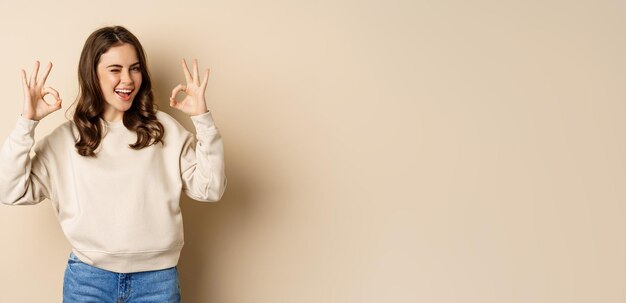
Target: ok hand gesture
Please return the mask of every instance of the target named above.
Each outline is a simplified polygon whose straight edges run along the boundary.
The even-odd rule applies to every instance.
[[[170,99],[170,106],[180,110],[191,116],[203,114],[208,112],[204,96],[208,81],[209,73],[209,69],[206,70],[202,83],[200,83],[198,72],[198,64],[196,59],[193,60],[193,76],[190,72],[184,59],[181,61],[187,84],[186,85],[180,84],[173,89]],[[177,101],[176,98],[177,93],[182,91],[186,94],[185,98],[181,101]]]
[[[28,82],[25,70],[21,70],[24,95],[24,104],[22,116],[27,119],[39,121],[49,114],[61,108],[62,101],[59,96],[59,93],[54,89],[50,87],[44,87],[47,78],[52,68],[52,63],[49,62],[41,79],[37,80],[37,76],[40,63],[36,61],[33,72]],[[48,103],[42,98],[48,94],[50,94],[55,98],[56,102],[52,105]]]

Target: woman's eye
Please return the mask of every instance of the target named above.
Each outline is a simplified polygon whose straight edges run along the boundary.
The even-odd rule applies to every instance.
[[[132,68],[131,69],[131,70],[138,71],[142,70],[139,68],[141,67],[134,67]]]
[[[113,72],[119,72],[119,70],[117,69],[114,69],[109,71]]]

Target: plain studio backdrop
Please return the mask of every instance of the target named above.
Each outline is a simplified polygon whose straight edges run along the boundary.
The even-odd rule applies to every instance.
[[[0,115],[0,135],[6,139],[23,107],[20,68],[31,72],[35,59],[55,64],[47,83],[60,91],[65,108],[44,119],[36,129],[37,140],[66,120],[65,111],[77,97],[77,62],[85,39],[93,30],[106,25],[123,25],[137,35],[145,47],[158,105],[193,132],[190,118],[169,108],[167,97],[174,86],[185,81],[178,60],[199,58],[200,68],[212,68],[206,99],[224,139],[229,185],[220,203],[202,203],[182,198],[186,242],[179,265],[184,302],[239,303],[484,302],[626,302],[626,206],[626,89],[626,4],[622,1],[464,1],[460,0],[274,1],[139,1],[65,2],[51,1],[1,2],[0,9],[2,108]],[[0,302],[61,302],[62,277],[70,249],[48,200],[32,207],[0,207]]]

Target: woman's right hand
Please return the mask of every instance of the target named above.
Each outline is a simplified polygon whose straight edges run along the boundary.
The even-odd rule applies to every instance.
[[[61,108],[62,101],[59,96],[59,93],[54,89],[50,87],[44,87],[47,78],[52,68],[52,63],[48,63],[47,67],[41,79],[37,80],[37,76],[40,63],[36,61],[33,72],[30,78],[30,81],[27,81],[26,71],[22,69],[22,81],[24,92],[24,104],[22,116],[27,119],[39,121],[51,113]],[[56,100],[54,104],[48,104],[43,97],[49,94],[52,95]]]

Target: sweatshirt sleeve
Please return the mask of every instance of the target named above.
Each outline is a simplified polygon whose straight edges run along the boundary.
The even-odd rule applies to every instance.
[[[44,159],[41,155],[34,155],[31,159],[30,152],[34,144],[34,131],[39,121],[31,120],[24,118],[20,115],[14,128],[4,142],[0,150],[0,202],[9,205],[31,205],[38,204],[46,198],[50,198],[50,180]]]
[[[183,191],[191,198],[198,201],[209,202],[216,202],[222,197],[227,183],[224,166],[224,155],[222,138],[217,128],[214,123],[211,113],[207,113],[191,117],[196,130],[196,134],[195,138],[190,132],[185,139],[180,160],[181,174],[183,185]]]

